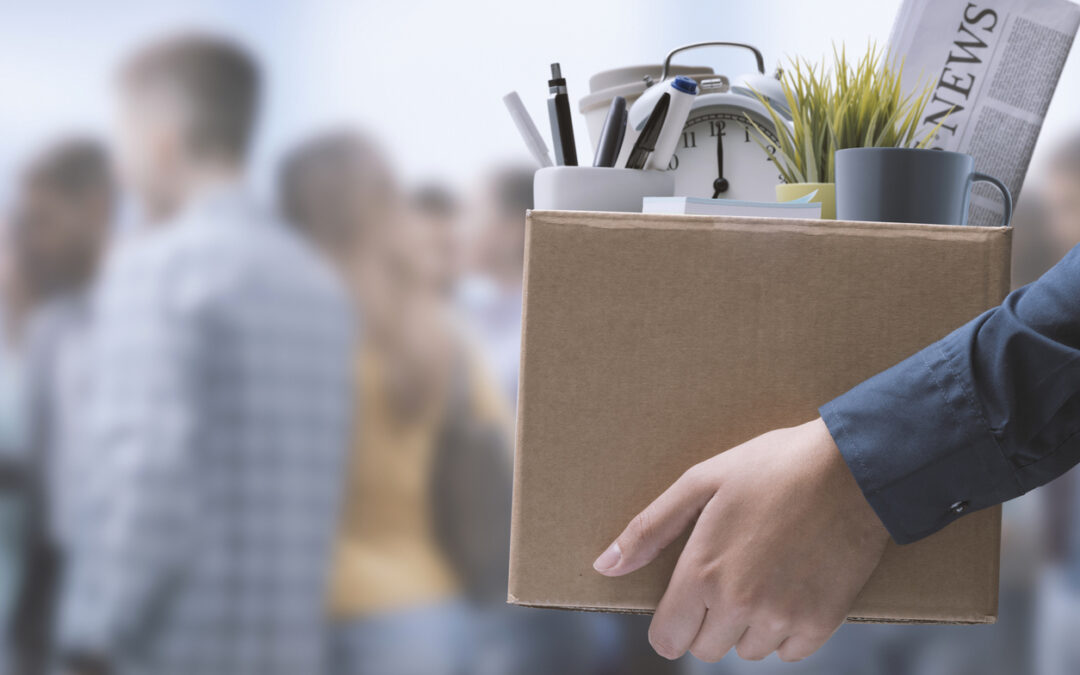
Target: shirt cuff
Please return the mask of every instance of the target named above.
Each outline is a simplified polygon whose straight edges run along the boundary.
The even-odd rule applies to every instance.
[[[1003,452],[974,395],[974,378],[966,357],[974,328],[968,325],[895,366],[875,376],[821,407],[819,412],[862,491],[893,539],[900,544],[911,543],[933,533],[967,513],[1006,501],[1021,493],[1013,467]]]

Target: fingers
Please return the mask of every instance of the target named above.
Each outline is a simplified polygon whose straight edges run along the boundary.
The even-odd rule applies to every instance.
[[[602,574],[609,576],[622,576],[642,567],[652,561],[662,549],[676,539],[697,516],[712,496],[713,489],[698,467],[693,467],[685,473],[661,495],[633,519],[616,540],[594,563],[594,568]]]
[[[783,631],[757,624],[748,627],[745,621],[738,620],[722,609],[707,609],[696,635],[691,640],[688,649],[697,659],[709,663],[719,662],[734,646],[739,657],[746,660],[762,660],[775,651],[781,660],[788,662],[799,661],[812,655],[826,643],[831,636],[828,632],[813,634],[807,632],[790,635]],[[685,653],[683,631],[693,624],[692,618],[679,625],[667,626],[668,618],[660,616],[659,609],[650,629],[650,641],[658,653],[666,658],[674,659]],[[663,622],[666,626],[657,626],[658,622]]]
[[[760,625],[751,625],[742,636],[736,644],[736,651],[740,658],[747,660],[762,660],[777,649],[788,637],[786,632],[776,630],[772,628]]]
[[[740,639],[746,630],[746,625],[744,621],[735,620],[730,614],[718,609],[708,609],[702,627],[691,645],[690,650],[695,657],[702,661],[712,663],[720,661]]]
[[[832,634],[826,631],[818,634],[802,633],[790,636],[782,642],[776,650],[781,660],[788,662],[798,661],[812,655],[828,641]]]
[[[677,568],[668,587],[658,605],[649,628],[649,641],[655,651],[660,655],[668,659],[680,658],[688,650],[701,629],[706,612],[706,608],[700,593],[689,584],[681,583],[679,569]]]

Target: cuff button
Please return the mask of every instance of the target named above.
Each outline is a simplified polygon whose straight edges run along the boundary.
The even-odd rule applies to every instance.
[[[948,508],[953,514],[960,515],[966,512],[969,506],[969,502],[965,500],[961,500],[954,503]]]

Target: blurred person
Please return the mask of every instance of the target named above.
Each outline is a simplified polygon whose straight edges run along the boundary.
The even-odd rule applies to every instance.
[[[516,405],[520,350],[525,234],[525,211],[533,207],[533,169],[526,167],[504,167],[490,173],[482,182],[470,208],[471,243],[469,248],[470,268],[457,293],[458,305],[470,327],[474,332],[486,359],[493,369],[507,399]]]
[[[339,502],[350,398],[346,371],[353,321],[342,291],[330,271],[303,242],[256,203],[244,186],[244,170],[258,106],[260,79],[257,65],[243,48],[213,35],[181,34],[147,46],[127,60],[120,74],[120,167],[122,180],[139,202],[147,223],[115,247],[104,266],[94,300],[93,352],[85,456],[94,458],[76,484],[64,488],[79,492],[79,516],[65,574],[58,638],[59,660],[69,673],[267,675],[321,672],[323,653],[322,596]]]
[[[109,233],[114,207],[115,193],[109,157],[104,147],[94,139],[74,137],[52,144],[30,163],[19,188],[13,234],[21,280],[32,314],[25,336],[25,425],[23,459],[24,478],[23,491],[27,499],[26,531],[22,541],[22,585],[11,636],[13,673],[44,673],[47,665],[60,561],[58,515],[65,510],[68,493],[59,487],[72,481],[62,479],[61,469],[79,477],[77,455],[83,443],[85,403],[88,391],[86,379],[90,325],[89,289]]]
[[[16,248],[16,240],[14,220],[9,213],[0,213],[0,345],[9,350],[20,342],[31,303],[24,279],[26,275],[21,266]]]
[[[499,394],[455,333],[437,280],[440,263],[431,255],[433,230],[411,214],[386,161],[369,140],[349,131],[329,132],[301,145],[286,158],[280,174],[283,211],[333,261],[346,281],[365,323],[355,354],[358,408],[347,494],[329,597],[332,672],[338,675],[476,673],[472,605],[504,601],[510,493],[509,416]]]
[[[9,672],[10,645],[6,635],[14,625],[13,614],[21,581],[23,525],[23,484],[25,465],[25,397],[23,371],[22,334],[28,304],[18,270],[17,257],[14,253],[10,221],[0,217],[0,637],[0,672]]]
[[[455,194],[445,187],[434,183],[424,185],[412,192],[409,198],[410,211],[417,220],[423,231],[427,246],[416,254],[430,256],[430,261],[424,265],[430,270],[432,284],[441,295],[450,297],[460,277],[462,262],[461,238],[459,230],[459,221],[461,214],[461,206]]]
[[[12,453],[21,443],[23,417],[21,413],[19,386],[21,379],[22,360],[20,353],[23,320],[27,303],[20,281],[12,245],[11,226],[9,221],[0,216],[0,372],[3,376],[0,380],[0,451],[3,461],[0,465],[0,484],[7,485],[11,482],[12,471],[10,461],[14,459]]]
[[[1038,675],[1055,675],[1080,672],[1080,645],[1070,627],[1080,622],[1080,475],[1073,471],[1046,487],[1046,501],[1048,523],[1049,564],[1040,582],[1037,601],[1035,664]],[[1055,254],[1060,257],[1080,242],[1080,133],[1074,133],[1067,142],[1061,144],[1052,159],[1043,192],[1047,216],[1047,231]]]
[[[1013,289],[1031,283],[1053,266],[1064,254],[1059,243],[1053,240],[1050,235],[1045,200],[1041,187],[1033,185],[1024,195],[1024,200],[1017,202],[1012,221],[1013,232],[1011,276]]]
[[[1050,164],[1050,171],[1046,178],[1043,192],[1048,213],[1048,231],[1049,237],[1060,258],[1080,242],[1080,159],[1080,133],[1075,132],[1068,140],[1060,145]]]
[[[25,283],[25,275],[15,245],[15,234],[12,219],[5,214],[0,214],[0,375],[0,436],[0,485],[9,488],[21,480],[21,460],[18,449],[23,446],[24,420],[21,389],[23,364],[22,348],[24,340],[25,327],[32,304]]]

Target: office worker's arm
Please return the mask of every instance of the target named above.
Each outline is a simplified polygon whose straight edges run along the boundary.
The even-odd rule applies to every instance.
[[[987,312],[931,346],[821,407],[819,419],[797,427],[770,432],[695,466],[637,517],[594,565],[602,573],[617,577],[647,564],[691,523],[695,526],[653,619],[649,638],[659,653],[673,659],[688,650],[704,660],[717,660],[733,646],[743,658],[761,658],[776,650],[786,661],[805,657],[820,647],[837,628],[876,565],[890,533],[899,544],[918,540],[971,511],[1000,503],[1055,478],[1080,461],[1080,250],[1079,246],[1038,281],[1009,295],[1001,306]]]

